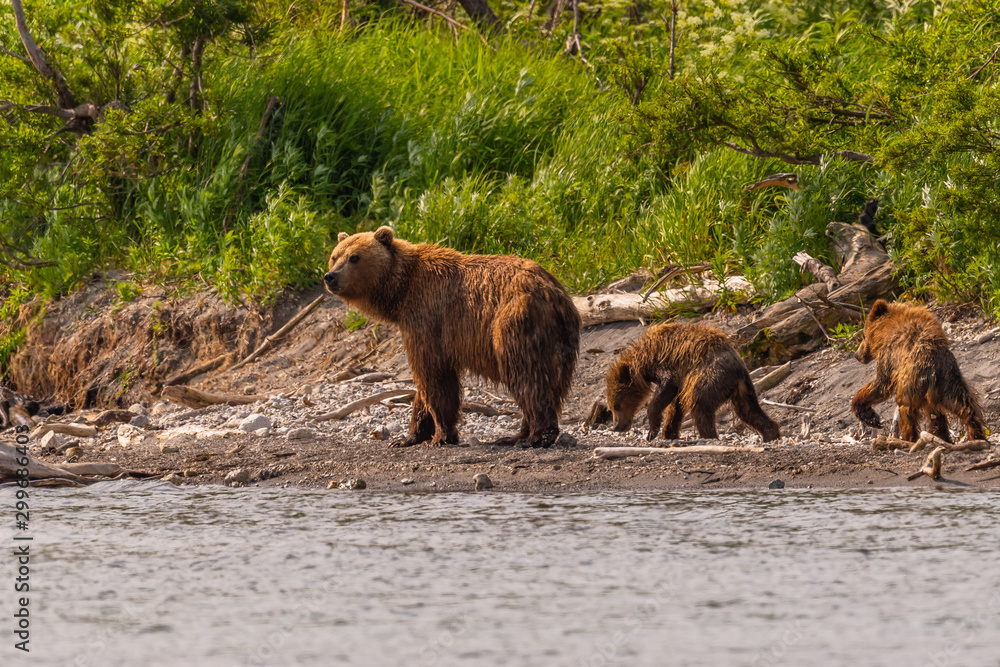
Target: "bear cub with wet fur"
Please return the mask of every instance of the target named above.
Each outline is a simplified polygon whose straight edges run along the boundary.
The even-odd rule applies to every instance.
[[[951,413],[965,424],[969,440],[983,440],[986,436],[979,400],[964,380],[939,320],[924,307],[888,302],[880,299],[873,304],[864,326],[864,338],[856,353],[857,358],[863,365],[876,360],[876,377],[862,388],[853,398],[852,411],[861,422],[873,428],[881,428],[882,422],[872,406],[894,397],[899,410],[900,438],[907,441],[917,441],[922,414],[928,419],[930,432],[947,442],[951,442],[946,413]]]
[[[326,288],[350,306],[371,317],[398,326],[416,385],[409,436],[392,446],[457,444],[461,397],[460,379],[465,370],[505,386],[521,409],[523,420],[515,438],[502,438],[493,444],[549,447],[559,435],[558,415],[571,383],[577,359],[581,319],[569,295],[557,279],[534,261],[511,256],[466,255],[432,244],[414,244],[395,238],[392,228],[381,227],[375,231],[349,235],[342,232],[329,260],[329,271],[324,277]]]
[[[627,431],[640,405],[652,393],[647,409],[649,427],[648,440],[655,439],[663,423],[662,438],[677,440],[685,413],[690,413],[700,438],[717,439],[716,413],[723,404],[731,400],[737,418],[756,430],[766,443],[780,437],[780,428],[761,408],[746,366],[726,335],[717,328],[701,325],[660,324],[649,327],[637,342],[623,352],[607,372],[607,399],[616,431]]]

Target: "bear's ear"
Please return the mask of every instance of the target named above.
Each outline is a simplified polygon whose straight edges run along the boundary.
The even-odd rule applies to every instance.
[[[394,239],[394,234],[392,228],[387,226],[381,226],[374,233],[374,238],[384,245],[389,246],[391,245]]]
[[[619,370],[619,378],[622,383],[629,383],[631,380],[631,369],[629,365],[623,364]]]
[[[345,241],[349,236],[350,235],[345,232],[340,232],[338,236],[338,243]]]
[[[868,320],[872,321],[887,314],[889,312],[889,308],[887,302],[879,298],[873,305],[869,313]]]

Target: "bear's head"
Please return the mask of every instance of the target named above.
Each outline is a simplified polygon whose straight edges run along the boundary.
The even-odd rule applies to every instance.
[[[877,344],[875,340],[878,337],[876,333],[886,315],[888,315],[891,309],[890,305],[882,299],[877,299],[868,314],[864,327],[864,337],[856,353],[857,360],[864,364],[870,363],[878,351],[873,349]]]
[[[649,392],[649,385],[640,377],[636,373],[626,361],[620,359],[612,365],[607,374],[607,404],[612,414],[614,425],[614,430],[619,432],[629,430],[636,412]]]
[[[338,238],[338,244],[332,252],[329,262],[329,272],[324,275],[325,288],[346,301],[361,299],[374,290],[392,272],[394,235],[391,227],[381,226],[374,232],[365,232],[352,235],[342,232]]]

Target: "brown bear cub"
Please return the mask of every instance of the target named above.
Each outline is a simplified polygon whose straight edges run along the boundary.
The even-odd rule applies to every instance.
[[[614,431],[625,431],[629,429],[636,411],[645,399],[656,389],[647,407],[650,440],[655,439],[663,423],[662,438],[678,439],[684,413],[690,413],[700,438],[717,439],[716,414],[720,406],[730,400],[739,419],[758,431],[765,442],[780,438],[779,426],[762,411],[746,366],[726,335],[718,329],[702,325],[659,324],[649,327],[635,343],[621,354],[607,373],[607,399],[614,421]]]
[[[399,327],[416,386],[409,436],[391,446],[457,444],[461,393],[460,378],[465,370],[506,386],[522,411],[522,425],[516,438],[503,438],[493,444],[549,447],[559,434],[558,415],[570,386],[577,359],[581,319],[565,288],[548,272],[533,261],[511,256],[466,255],[432,244],[414,244],[395,238],[392,228],[381,227],[375,231],[350,235],[342,232],[329,260],[329,271],[324,277],[326,288],[350,306],[371,317]]]
[[[927,416],[931,432],[947,442],[951,442],[946,413],[950,412],[964,422],[969,439],[977,440],[986,438],[980,403],[962,376],[946,335],[938,319],[924,307],[886,302],[880,299],[872,306],[864,326],[864,338],[856,353],[857,359],[864,365],[876,359],[876,378],[864,386],[853,398],[852,411],[861,422],[873,428],[879,428],[883,425],[873,406],[894,396],[899,410],[900,438],[914,442],[918,437],[921,413]]]

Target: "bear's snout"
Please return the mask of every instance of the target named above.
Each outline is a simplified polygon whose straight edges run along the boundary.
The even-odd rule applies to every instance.
[[[339,291],[338,272],[334,271],[330,271],[324,275],[324,282],[326,287],[330,292],[335,294]]]
[[[630,430],[631,426],[631,420],[615,419],[614,422],[613,431],[618,432],[624,432]]]

